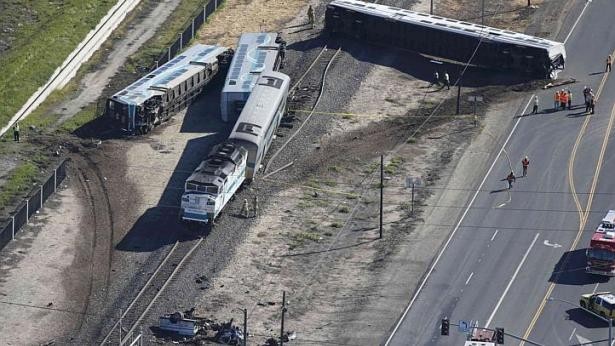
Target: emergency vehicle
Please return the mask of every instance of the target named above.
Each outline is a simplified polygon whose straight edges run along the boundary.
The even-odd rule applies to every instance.
[[[580,306],[593,312],[603,317],[612,319],[615,318],[615,295],[609,292],[602,292],[598,293],[590,294],[585,294],[581,296],[580,302]]]
[[[592,274],[608,276],[615,276],[615,210],[609,210],[592,236],[589,247],[586,251],[587,263],[586,272]]]
[[[468,341],[465,341],[464,346],[496,346],[496,338],[495,331],[476,328],[472,332],[468,337]]]

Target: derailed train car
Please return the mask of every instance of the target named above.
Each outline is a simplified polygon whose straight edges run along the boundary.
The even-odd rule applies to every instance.
[[[224,122],[235,121],[240,114],[250,95],[260,75],[272,71],[277,71],[283,62],[286,44],[280,35],[275,33],[243,33],[238,41],[237,48],[229,67],[229,72],[226,77],[225,84],[221,93],[221,100],[220,105],[221,117]]]
[[[499,69],[519,71],[540,78],[556,78],[558,71],[564,68],[566,56],[565,48],[563,43],[553,41],[514,32],[398,8],[355,0],[334,0],[327,6],[325,18],[325,28],[330,34],[348,36],[381,45],[393,46],[464,63],[469,61],[474,65]]]
[[[268,71],[259,77],[227,141],[215,147],[207,158],[198,166],[190,177],[186,180],[184,193],[181,202],[181,218],[185,221],[192,221],[206,223],[212,222],[220,213],[224,207],[244,182],[253,180],[265,155],[270,146],[282,118],[286,111],[290,80],[288,76],[280,72]]]
[[[271,71],[261,75],[253,89],[250,96],[239,117],[229,137],[229,141],[233,142],[247,150],[248,154],[246,174],[246,179],[252,180],[256,174],[267,151],[272,141],[283,116],[286,112],[290,81],[290,77],[282,73]]]
[[[202,90],[218,73],[223,62],[229,60],[232,53],[228,48],[198,44],[190,48],[181,54],[112,96],[106,102],[105,115],[118,124],[124,130],[132,134],[140,134],[149,132],[153,127],[167,120],[175,113],[188,106]]]
[[[225,142],[214,147],[208,156],[197,168],[185,182],[185,191],[181,199],[181,218],[185,221],[193,221],[206,223],[214,220],[245,180],[247,153],[245,149],[231,142]]]

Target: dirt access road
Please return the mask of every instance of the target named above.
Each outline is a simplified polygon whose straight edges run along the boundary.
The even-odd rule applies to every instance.
[[[447,91],[424,87],[433,70],[425,59],[367,47],[351,42],[343,42],[344,52],[332,66],[330,83],[316,115],[273,163],[278,167],[297,158],[294,166],[244,190],[228,208],[213,231],[154,308],[144,324],[148,342],[154,342],[149,327],[156,325],[157,314],[196,307],[200,313],[219,319],[240,318],[231,308],[246,306],[250,310],[252,340],[257,344],[278,332],[281,291],[286,289],[291,303],[287,320],[288,329],[298,331],[298,343],[378,344],[408,297],[408,287],[414,287],[449,230],[418,227],[424,217],[454,218],[454,212],[444,216],[429,207],[440,200],[462,204],[467,196],[420,192],[417,200],[423,206],[410,216],[407,191],[402,188],[405,176],[420,176],[433,191],[468,183],[459,177],[473,176],[489,155],[494,139],[484,134],[469,142],[479,130],[468,116],[470,105],[464,105],[464,116],[450,120],[454,104],[446,100],[438,117],[416,132],[436,102],[450,97]],[[129,298],[140,288],[174,241],[192,239],[198,235],[176,222],[176,209],[183,182],[211,145],[224,139],[230,128],[217,121],[219,84],[211,86],[193,107],[147,137],[105,141],[97,148],[74,147],[75,172],[82,182],[78,188],[87,199],[90,211],[82,214],[79,232],[91,233],[89,257],[92,277],[98,277],[87,304],[87,317],[79,329],[65,335],[64,343],[86,343],[100,339]],[[289,42],[287,73],[296,79],[323,45],[318,35],[321,22],[314,31],[303,28],[305,8],[299,2],[289,16],[298,18],[284,25]],[[384,241],[377,241],[377,187],[374,178],[379,152],[387,152],[386,212]],[[516,108],[518,95],[509,92],[513,100],[479,111],[486,116],[484,124],[496,139],[510,117],[507,111]],[[253,16],[261,9],[258,0],[246,3],[230,3],[209,23],[206,30],[217,27],[216,20]],[[237,216],[240,201],[258,194],[263,204],[259,218],[243,219]],[[306,101],[293,102],[294,126],[304,117],[302,108],[309,107],[319,80],[315,75],[302,91]],[[484,89],[487,101],[493,101],[512,87],[506,85]],[[528,24],[531,12],[509,11],[508,20]],[[280,129],[273,152],[294,129]],[[313,3],[318,18],[322,19],[324,5]],[[68,201],[63,201],[59,208],[75,207]],[[394,4],[409,8],[411,2]],[[402,267],[406,276],[397,275]]]

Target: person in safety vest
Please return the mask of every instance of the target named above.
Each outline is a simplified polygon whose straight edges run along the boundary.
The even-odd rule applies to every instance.
[[[523,176],[524,178],[527,174],[527,170],[529,165],[529,160],[527,156],[526,155],[522,161],[521,160],[523,171]]]

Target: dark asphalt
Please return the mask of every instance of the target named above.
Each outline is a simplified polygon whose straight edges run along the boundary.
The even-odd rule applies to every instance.
[[[465,337],[452,326],[450,336],[439,336],[440,317],[447,316],[454,322],[461,320],[475,320],[481,326],[504,327],[507,332],[521,336],[525,334],[551,283],[555,284],[550,296],[577,303],[581,294],[595,291],[615,291],[615,281],[585,274],[584,252],[593,231],[608,209],[615,209],[615,156],[615,139],[609,138],[588,219],[575,250],[570,251],[579,229],[580,218],[569,183],[569,162],[577,136],[586,118],[580,109],[551,112],[554,89],[538,92],[542,114],[521,117],[511,123],[517,126],[505,147],[517,175],[521,170],[520,160],[527,154],[531,161],[528,177],[518,178],[511,191],[497,191],[506,187],[503,179],[510,169],[506,155],[494,156],[495,164],[487,176],[484,184],[419,295],[392,338],[390,345],[462,345]],[[573,91],[573,103],[582,103],[582,87],[589,84],[596,92],[603,77],[604,59],[615,49],[615,7],[612,0],[595,0],[590,3],[566,44],[568,58],[565,71],[559,77],[575,77],[578,83],[565,86]],[[545,345],[564,345],[607,338],[607,325],[592,318],[572,306],[559,302],[547,302],[529,333],[529,339]],[[582,208],[586,209],[602,145],[615,99],[615,80],[610,75],[606,80],[596,110],[579,145],[574,163],[574,183]],[[572,10],[579,14],[584,4],[580,0]],[[562,30],[567,35],[573,24],[572,19]],[[507,337],[506,345],[518,344],[514,339]],[[451,230],[458,220],[451,220]]]

